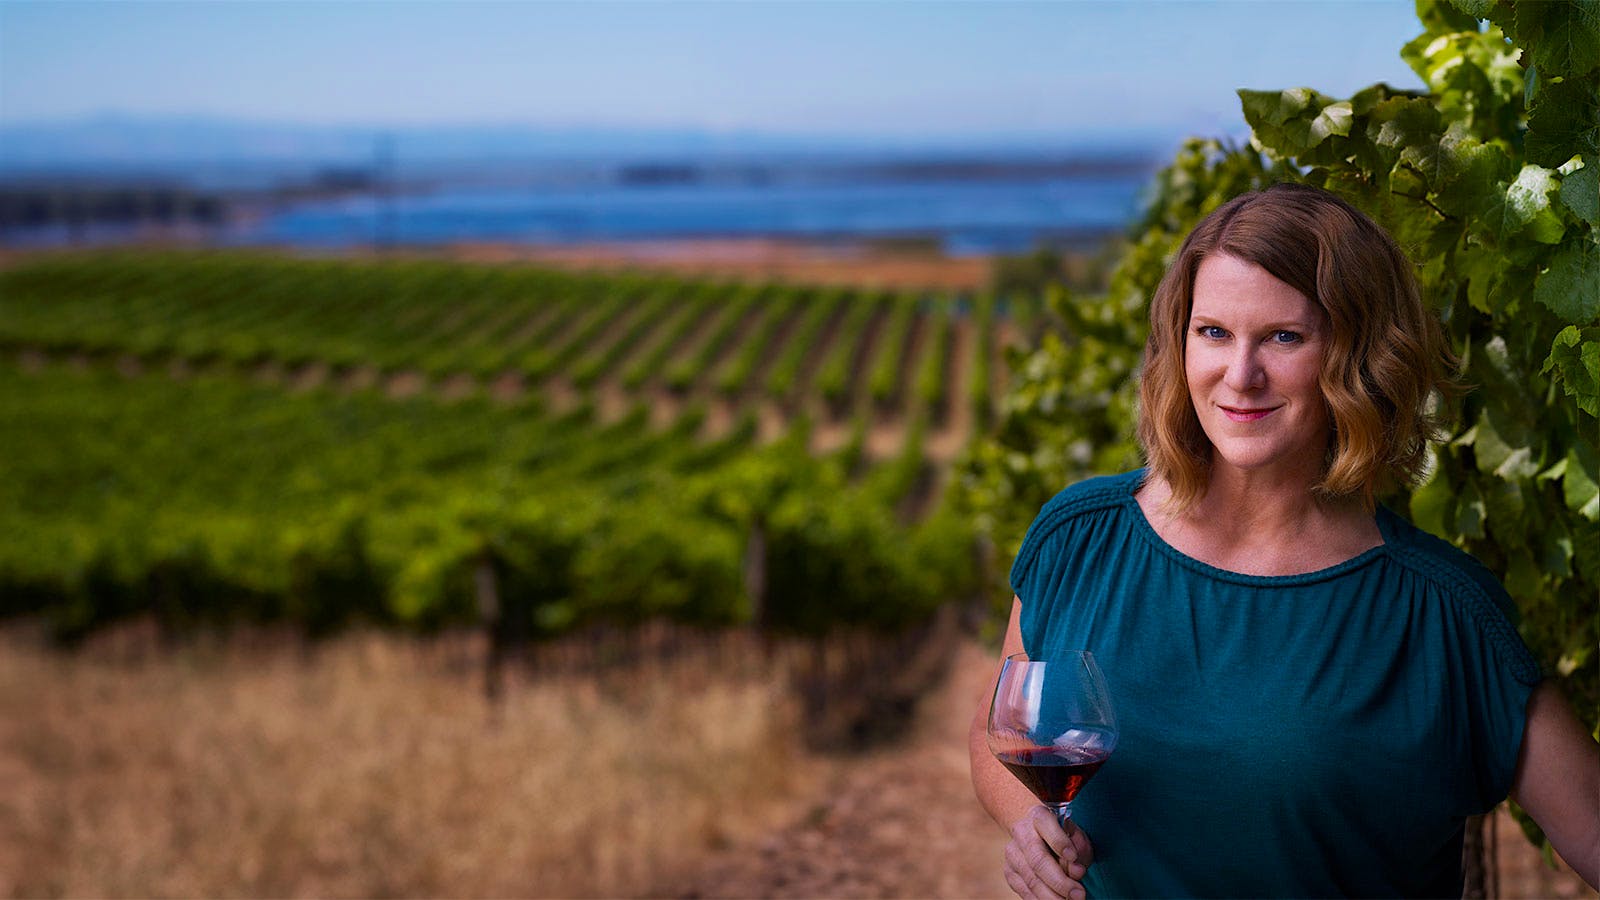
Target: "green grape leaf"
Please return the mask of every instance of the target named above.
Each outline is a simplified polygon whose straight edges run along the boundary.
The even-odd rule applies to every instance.
[[[1544,587],[1544,574],[1527,549],[1519,547],[1508,553],[1506,574],[1504,580],[1504,584],[1508,592],[1515,598],[1527,600],[1540,596]]]
[[[1509,523],[1521,525],[1526,502],[1521,482],[1495,479],[1488,482],[1485,497],[1488,523],[1495,532],[1496,541],[1503,548],[1526,546],[1528,532],[1522,527],[1509,527]]]
[[[1562,82],[1544,84],[1530,110],[1524,147],[1529,162],[1548,167],[1558,167],[1576,153],[1592,156],[1600,152],[1600,73],[1586,77],[1573,77]]]
[[[1476,26],[1476,20],[1487,19],[1495,19],[1497,0],[1451,0],[1451,5],[1466,15],[1473,17]],[[1419,1],[1419,16],[1421,15]]]
[[[1560,194],[1561,201],[1581,219],[1592,226],[1600,226],[1600,156],[1589,155],[1581,158],[1578,168],[1563,176]]]
[[[1534,286],[1533,296],[1536,301],[1551,309],[1566,323],[1585,324],[1600,320],[1600,246],[1587,234],[1578,239],[1566,242],[1553,256],[1548,269],[1539,276]]]
[[[1486,509],[1484,501],[1475,482],[1469,479],[1463,486],[1457,499],[1455,519],[1452,530],[1454,534],[1477,539],[1485,538],[1484,523]]]
[[[1282,125],[1297,117],[1311,106],[1316,97],[1316,92],[1306,88],[1295,88],[1279,91],[1255,91],[1241,88],[1238,92],[1248,122],[1255,128],[1257,124],[1270,125]]]
[[[1410,499],[1410,517],[1417,526],[1439,537],[1449,538],[1451,534],[1446,523],[1453,521],[1456,495],[1442,467],[1436,467],[1429,480],[1412,492]]]
[[[1592,416],[1600,417],[1600,328],[1591,328],[1581,331],[1575,326],[1568,326],[1558,333],[1542,369],[1544,373],[1556,372],[1567,396],[1573,397],[1580,409]]]
[[[1528,434],[1514,422],[1506,419],[1491,408],[1483,411],[1477,424],[1474,451],[1478,467],[1482,472],[1491,473],[1502,479],[1515,479],[1534,476],[1539,470],[1530,447],[1526,446]]]
[[[1551,76],[1580,76],[1600,66],[1600,0],[1566,0],[1566,2],[1521,2],[1514,4],[1513,30],[1512,37],[1518,45],[1532,48],[1532,63]]]
[[[1368,137],[1380,150],[1387,162],[1392,166],[1398,161],[1414,168],[1431,180],[1439,169],[1439,146],[1443,125],[1437,108],[1430,100],[1396,97],[1381,102],[1373,108],[1369,116]]]
[[[1556,577],[1565,578],[1572,575],[1571,561],[1574,553],[1572,534],[1560,515],[1542,517],[1546,525],[1542,540],[1544,549],[1543,556],[1543,570]]]
[[[1474,309],[1487,314],[1498,313],[1505,303],[1505,291],[1499,290],[1506,270],[1502,259],[1493,254],[1479,252],[1460,254],[1457,259],[1457,273],[1466,280],[1468,301]]]
[[[1451,126],[1439,143],[1436,172],[1428,173],[1437,194],[1436,205],[1449,214],[1479,224],[1491,223],[1500,224],[1503,218],[1507,190],[1504,184],[1511,179],[1513,162],[1498,146],[1477,141],[1459,123]]]
[[[1443,0],[1417,0],[1416,7],[1417,16],[1427,30],[1435,34],[1462,31],[1477,31],[1479,26],[1478,20],[1486,17],[1487,8],[1493,5],[1492,0],[1471,0],[1452,4]],[[1480,13],[1468,9],[1469,6],[1483,6],[1486,12]]]
[[[1596,451],[1593,446],[1585,445],[1581,440],[1570,449],[1566,460],[1567,464],[1562,476],[1563,494],[1568,507],[1591,521],[1600,520],[1600,482],[1600,475],[1597,471]]]
[[[1351,102],[1344,101],[1326,105],[1311,123],[1310,130],[1313,145],[1318,144],[1331,135],[1346,136],[1350,134],[1352,120],[1354,114]]]
[[[1446,42],[1446,38],[1442,35],[1427,31],[1402,46],[1400,53],[1402,58],[1425,84],[1431,85],[1430,75],[1433,67],[1430,58],[1429,50],[1440,42]]]
[[[1565,232],[1565,226],[1551,205],[1551,194],[1560,187],[1552,169],[1530,164],[1525,165],[1515,181],[1507,188],[1499,231],[1504,238],[1525,232],[1533,240],[1543,243],[1559,243]]]
[[[1238,93],[1247,122],[1252,126],[1254,139],[1267,149],[1282,156],[1293,156],[1313,148],[1335,131],[1337,114],[1315,129],[1324,108],[1334,104],[1331,100],[1308,88],[1294,88],[1275,92],[1240,89]],[[1348,133],[1349,121],[1345,121],[1343,133]]]

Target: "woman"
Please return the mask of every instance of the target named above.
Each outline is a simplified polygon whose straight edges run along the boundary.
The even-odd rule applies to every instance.
[[[1600,753],[1516,635],[1505,590],[1474,560],[1373,503],[1386,479],[1413,479],[1425,464],[1428,394],[1444,387],[1449,351],[1420,298],[1408,261],[1379,226],[1331,194],[1306,186],[1280,185],[1230,201],[1191,233],[1154,297],[1141,388],[1140,436],[1149,469],[1077,484],[1051,499],[1030,528],[1011,573],[1016,596],[1003,651],[1041,658],[1064,648],[1093,650],[1112,692],[1121,733],[1117,751],[1075,802],[1069,831],[990,755],[985,740],[986,698],[970,733],[974,785],[984,807],[1012,836],[1005,854],[1006,879],[1019,896],[1460,896],[1463,820],[1492,808],[1509,792],[1544,828],[1559,852],[1593,886],[1600,868]]]

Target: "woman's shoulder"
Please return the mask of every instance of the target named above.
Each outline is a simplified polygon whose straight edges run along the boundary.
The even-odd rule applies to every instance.
[[[1518,677],[1531,681],[1538,678],[1538,666],[1517,634],[1518,609],[1503,583],[1480,561],[1460,548],[1426,531],[1384,507],[1379,514],[1388,556],[1416,579],[1417,583],[1437,593],[1462,612],[1498,647],[1502,648]]]
[[[1079,540],[1095,536],[1102,540],[1107,538],[1106,529],[1116,521],[1115,512],[1134,504],[1133,495],[1143,481],[1143,470],[1116,475],[1092,477],[1068,486],[1045,503],[1027,531],[1012,567],[1011,581],[1019,596],[1023,594],[1023,586],[1040,559],[1051,559]],[[1108,511],[1114,513],[1109,523],[1105,515]]]
[[[1144,469],[1113,475],[1092,477],[1067,486],[1043,505],[1031,531],[1039,529],[1041,525],[1057,526],[1066,520],[1107,508],[1127,506],[1144,479]]]
[[[1073,523],[1103,510],[1125,507],[1133,502],[1133,494],[1143,482],[1144,474],[1143,469],[1116,475],[1092,477],[1075,483],[1062,490],[1045,503],[1029,528],[1023,544],[1023,552],[1037,546]]]
[[[1381,508],[1380,524],[1390,556],[1402,566],[1424,580],[1458,591],[1465,591],[1484,596],[1509,615],[1515,615],[1515,607],[1504,587],[1488,568],[1467,552],[1428,532],[1387,508]]]

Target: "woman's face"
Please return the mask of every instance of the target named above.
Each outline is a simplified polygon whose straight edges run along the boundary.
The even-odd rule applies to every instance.
[[[1197,270],[1185,347],[1185,369],[1191,399],[1202,427],[1214,448],[1213,465],[1264,473],[1292,473],[1303,468],[1312,480],[1321,474],[1331,429],[1329,414],[1319,384],[1328,329],[1325,313],[1307,297],[1254,264],[1230,255],[1206,256]]]

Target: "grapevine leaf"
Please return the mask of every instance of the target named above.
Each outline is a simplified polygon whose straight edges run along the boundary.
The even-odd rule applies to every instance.
[[[1514,5],[1513,38],[1518,45],[1532,48],[1533,64],[1553,76],[1579,76],[1600,66],[1600,0],[1567,0],[1567,2],[1521,2]]]
[[[1478,223],[1498,223],[1502,220],[1506,198],[1505,182],[1511,178],[1512,162],[1499,147],[1476,140],[1459,123],[1451,126],[1439,143],[1436,172],[1431,175],[1438,206],[1449,214]]]
[[[1544,549],[1543,558],[1543,567],[1549,574],[1563,578],[1571,576],[1572,571],[1570,563],[1574,552],[1572,535],[1561,516],[1551,516],[1546,518],[1546,528],[1543,538]]]
[[[1550,194],[1560,187],[1552,169],[1530,164],[1524,166],[1517,178],[1507,189],[1503,206],[1500,233],[1504,238],[1524,232],[1535,241],[1543,243],[1559,243],[1565,232],[1565,227],[1559,216],[1551,207]]]
[[[1486,409],[1480,416],[1476,431],[1477,435],[1474,447],[1477,464],[1480,470],[1503,479],[1515,479],[1534,476],[1539,471],[1531,449],[1524,445],[1527,436],[1520,427],[1509,421],[1504,421],[1490,409]]]
[[[1579,408],[1590,415],[1600,417],[1600,328],[1585,329],[1582,333],[1576,326],[1568,326],[1557,335],[1542,371],[1548,373],[1555,371],[1567,395],[1574,398]]]
[[[1416,12],[1424,27],[1434,34],[1478,30],[1478,19],[1487,17],[1487,8],[1493,5],[1492,0],[1459,0],[1454,4],[1440,0],[1417,0]],[[1476,7],[1483,7],[1483,12],[1476,11]]]
[[[1446,523],[1453,521],[1455,493],[1442,467],[1436,467],[1428,481],[1413,491],[1410,500],[1410,513],[1412,521],[1425,530],[1439,537],[1448,538],[1451,533]]]
[[[1431,178],[1439,168],[1439,140],[1443,129],[1438,109],[1428,100],[1396,97],[1382,102],[1373,108],[1369,120],[1369,139],[1379,147],[1387,162],[1393,165],[1398,159]]]
[[[1281,125],[1296,117],[1310,106],[1316,93],[1308,88],[1295,88],[1276,92],[1241,89],[1237,92],[1240,97],[1247,120],[1255,128],[1258,124]]]
[[[1580,218],[1592,226],[1600,226],[1600,155],[1586,155],[1581,162],[1581,167],[1563,177],[1560,194],[1561,201]]]
[[[1578,240],[1569,241],[1556,252],[1547,270],[1540,275],[1534,286],[1533,299],[1553,310],[1565,323],[1584,324],[1600,319],[1600,245],[1586,235]]]
[[[1600,152],[1600,74],[1587,77],[1572,77],[1562,82],[1542,85],[1536,101],[1529,112],[1525,149],[1529,162],[1550,167],[1559,166],[1576,152],[1590,157]]]
[[[1368,116],[1380,105],[1392,99],[1411,100],[1419,99],[1426,96],[1416,91],[1397,89],[1384,82],[1380,82],[1363,89],[1352,96],[1349,102],[1355,115],[1360,116]]]
[[[1350,100],[1326,105],[1311,123],[1310,130],[1313,147],[1331,135],[1346,136],[1350,134],[1353,112],[1353,108]]]
[[[1463,486],[1456,503],[1456,515],[1452,530],[1454,534],[1481,540],[1486,535],[1483,527],[1486,511],[1485,504],[1475,482],[1469,479]]]
[[[1600,482],[1600,476],[1597,472],[1596,450],[1579,440],[1569,451],[1566,468],[1562,478],[1564,499],[1569,507],[1591,521],[1600,520]]]
[[[1282,156],[1291,156],[1314,147],[1327,137],[1329,131],[1313,134],[1313,124],[1323,108],[1332,102],[1309,88],[1294,88],[1276,92],[1239,89],[1238,93],[1247,122],[1251,125],[1254,137],[1261,145]]]
[[[1538,597],[1543,589],[1544,574],[1526,548],[1517,548],[1508,554],[1506,575],[1504,581],[1506,589],[1513,597],[1525,600]]]
[[[1497,0],[1452,0],[1452,5],[1466,15],[1473,17],[1475,26],[1478,19],[1495,19]],[[1421,14],[1419,2],[1419,15]]]
[[[1499,289],[1505,273],[1503,261],[1495,255],[1484,253],[1469,253],[1458,256],[1457,271],[1466,280],[1468,301],[1474,309],[1487,314],[1499,312],[1504,303],[1504,292]]]

